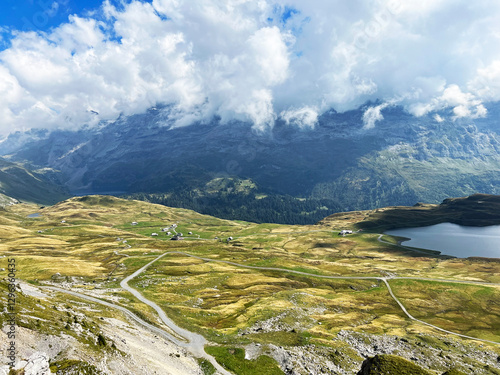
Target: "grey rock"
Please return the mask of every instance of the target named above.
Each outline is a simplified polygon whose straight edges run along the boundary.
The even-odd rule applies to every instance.
[[[36,352],[30,356],[27,362],[28,362],[24,368],[24,375],[49,375],[52,373],[50,372],[49,357],[44,353],[40,352]]]

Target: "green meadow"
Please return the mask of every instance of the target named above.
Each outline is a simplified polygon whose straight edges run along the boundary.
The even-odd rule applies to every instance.
[[[486,259],[458,259],[413,251],[397,246],[397,240],[384,236],[391,244],[379,242],[377,231],[362,231],[344,237],[337,234],[342,229],[353,229],[370,215],[366,211],[335,215],[315,225],[295,226],[223,220],[186,210],[104,196],[90,196],[70,199],[45,208],[27,204],[12,205],[0,211],[0,257],[0,268],[11,256],[16,259],[18,278],[35,285],[62,284],[102,291],[102,298],[118,298],[119,303],[152,324],[162,328],[153,310],[119,287],[121,280],[162,254],[170,252],[129,283],[147,298],[157,303],[177,325],[205,336],[212,344],[207,350],[230,370],[242,374],[260,373],[259,368],[269,368],[269,374],[279,373],[276,362],[264,354],[247,365],[242,349],[252,342],[262,346],[299,347],[313,345],[330,350],[345,350],[352,363],[360,364],[360,357],[338,340],[340,331],[374,335],[390,335],[419,342],[430,336],[441,342],[451,339],[464,342],[475,347],[486,347],[500,355],[500,346],[451,336],[409,319],[390,295],[385,285],[377,277],[399,277],[500,283],[500,262]],[[389,282],[396,296],[414,317],[447,330],[500,343],[500,286],[416,280],[393,279]],[[27,295],[18,300],[24,309],[33,309],[23,324],[35,330],[46,330],[54,334],[62,330],[73,317],[65,311],[36,309],[37,301]],[[185,239],[173,241],[160,229],[177,224],[176,231],[184,234]],[[101,309],[94,315],[88,313],[84,321],[90,327],[106,309]],[[41,326],[36,322],[41,319],[53,322]],[[26,218],[31,213],[41,213],[38,218]],[[374,277],[365,280],[346,277]],[[6,291],[6,282],[1,282],[2,291]],[[330,279],[321,276],[335,276],[340,278]],[[208,373],[213,369],[205,362]],[[251,267],[277,268],[264,270]]]

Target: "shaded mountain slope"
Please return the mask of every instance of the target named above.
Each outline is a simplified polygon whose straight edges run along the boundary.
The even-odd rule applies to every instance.
[[[321,115],[315,129],[305,131],[278,121],[270,133],[256,135],[246,123],[221,124],[216,118],[210,124],[196,124],[181,128],[173,128],[167,107],[152,109],[143,114],[122,118],[98,128],[33,134],[31,138],[23,134],[12,135],[0,145],[0,154],[9,154],[12,161],[27,161],[38,166],[54,168],[62,172],[64,186],[74,193],[183,193],[202,188],[218,177],[249,179],[256,184],[258,193],[289,195],[296,197],[333,200],[344,210],[366,209],[391,205],[411,205],[419,201],[437,203],[449,196],[463,196],[475,193],[500,194],[500,140],[497,123],[498,104],[491,104],[488,119],[436,121],[432,115],[416,118],[397,106],[384,110],[384,119],[371,129],[364,128],[362,118],[366,107],[343,113],[331,111]],[[443,118],[450,114],[442,113]]]
[[[63,188],[57,180],[57,173],[51,169],[31,170],[24,166],[18,163],[13,163],[0,158],[0,193],[12,198],[20,200],[43,204],[52,204],[68,197],[69,193]]]

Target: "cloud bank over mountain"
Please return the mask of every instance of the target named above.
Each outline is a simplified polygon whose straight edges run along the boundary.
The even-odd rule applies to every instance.
[[[106,1],[94,12],[70,16],[68,22],[50,30],[35,32],[11,31],[9,45],[0,54],[0,134],[34,127],[57,128],[73,128],[143,111],[159,103],[171,104],[171,125],[181,126],[218,117],[225,122],[236,120],[251,121],[256,130],[267,130],[278,117],[290,125],[313,128],[320,113],[334,107],[338,112],[356,108],[369,100],[382,101],[368,109],[364,117],[366,128],[374,127],[386,108],[398,103],[417,117],[447,108],[451,119],[463,117],[477,118],[488,115],[484,103],[500,100],[500,2],[493,0],[377,0],[371,1],[317,0],[311,1],[285,0],[155,0],[151,2],[132,0],[117,7]]]

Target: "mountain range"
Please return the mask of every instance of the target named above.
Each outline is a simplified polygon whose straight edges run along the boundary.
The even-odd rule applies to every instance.
[[[369,129],[362,122],[365,109],[378,103],[368,103],[359,109],[342,113],[331,110],[320,116],[314,129],[305,129],[277,121],[273,129],[265,133],[254,132],[249,123],[235,122],[224,124],[218,119],[205,123],[197,123],[184,127],[174,127],[168,106],[155,107],[142,114],[121,117],[115,121],[74,131],[66,130],[47,131],[39,130],[13,133],[0,143],[0,153],[7,163],[22,163],[24,169],[51,171],[50,181],[61,191],[65,189],[73,194],[177,194],[195,192],[179,204],[191,208],[195,199],[208,196],[239,194],[256,199],[272,196],[289,197],[297,199],[327,200],[326,209],[319,218],[333,212],[364,209],[393,205],[412,205],[418,202],[437,203],[450,196],[463,196],[475,193],[499,194],[500,166],[499,103],[488,105],[488,116],[479,120],[452,119],[452,114],[444,111],[417,118],[396,105],[383,110],[383,119]],[[227,189],[227,181],[248,181],[247,189]],[[214,181],[226,181],[222,190],[213,189]]]

